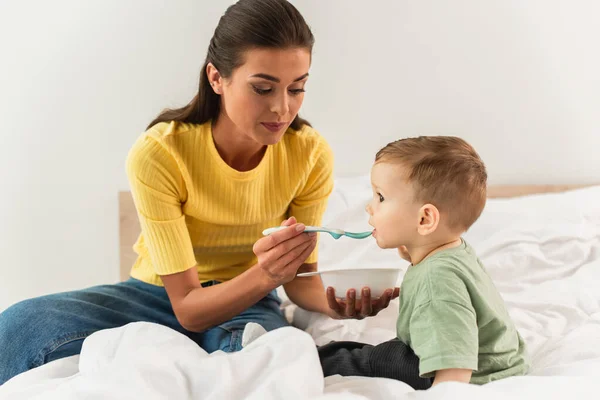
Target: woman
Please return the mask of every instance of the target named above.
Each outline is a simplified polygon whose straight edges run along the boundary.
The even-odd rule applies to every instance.
[[[390,303],[392,290],[373,303],[367,292],[360,304],[354,302],[355,293],[348,293],[349,302],[338,302],[331,288],[326,295],[319,278],[294,279],[298,271],[317,270],[317,236],[303,232],[304,224],[319,225],[332,187],[332,154],[324,139],[298,116],[310,65],[314,37],[299,12],[285,0],[241,0],[226,11],[215,30],[200,77],[199,92],[186,107],[164,112],[154,120],[132,148],[127,161],[127,170],[142,230],[134,249],[139,255],[126,282],[26,300],[11,307],[0,315],[0,345],[3,363],[0,367],[0,384],[19,373],[59,358],[79,353],[84,339],[97,330],[116,327],[137,321],[149,321],[170,327],[188,336],[208,352],[239,350],[243,329],[247,322],[256,322],[269,331],[286,325],[275,289],[282,285],[290,299],[301,307],[337,318],[361,318],[375,314]],[[262,229],[282,223],[290,227],[265,238],[261,236]]]

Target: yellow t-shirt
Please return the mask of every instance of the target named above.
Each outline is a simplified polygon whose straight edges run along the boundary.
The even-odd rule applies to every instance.
[[[252,248],[265,228],[277,226],[290,215],[306,225],[319,225],[333,186],[333,155],[325,140],[313,129],[307,126],[297,131],[290,128],[279,143],[268,147],[259,165],[252,170],[243,172],[235,170],[222,160],[214,144],[210,122],[201,125],[171,122],[157,124],[142,135],[132,147],[127,160],[127,172],[141,227],[141,234],[134,247],[138,257],[131,271],[132,277],[154,285],[163,285],[160,276],[184,271],[196,265],[200,282],[212,280],[225,281],[233,278],[257,263]],[[316,249],[305,262],[310,263],[318,261]]]

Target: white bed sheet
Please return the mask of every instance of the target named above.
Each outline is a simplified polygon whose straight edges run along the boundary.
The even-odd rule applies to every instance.
[[[464,237],[475,247],[503,296],[516,323],[528,346],[532,359],[532,371],[528,376],[508,379],[479,387],[474,385],[444,384],[425,392],[415,392],[400,382],[383,379],[330,377],[323,380],[314,345],[336,340],[353,340],[376,344],[393,337],[398,305],[396,301],[376,317],[360,321],[336,321],[287,305],[286,312],[294,324],[307,332],[288,328],[266,334],[239,353],[228,355],[217,353],[209,356],[183,336],[157,325],[142,323],[96,333],[86,340],[81,356],[60,360],[18,376],[0,388],[0,399],[51,398],[119,398],[242,399],[359,399],[416,398],[431,399],[454,398],[499,398],[556,399],[560,398],[595,399],[600,396],[600,211],[600,186],[566,193],[490,200],[481,218]],[[320,261],[321,268],[356,266],[373,267],[394,265],[407,266],[393,251],[380,251],[372,239],[357,241],[345,238],[337,241],[322,235]],[[368,177],[337,180],[324,221],[327,225],[352,230],[368,229],[364,206],[371,195]]]

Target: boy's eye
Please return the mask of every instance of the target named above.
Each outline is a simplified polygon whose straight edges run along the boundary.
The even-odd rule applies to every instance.
[[[384,201],[384,198],[381,194],[377,193],[377,194],[379,197],[379,201],[382,202]]]

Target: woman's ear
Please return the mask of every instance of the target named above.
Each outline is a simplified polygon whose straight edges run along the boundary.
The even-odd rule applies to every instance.
[[[440,219],[440,213],[437,207],[431,204],[425,204],[420,208],[419,213],[419,223],[417,229],[420,235],[425,236],[434,233],[439,225]]]
[[[207,77],[210,85],[215,93],[219,95],[222,94],[222,90],[223,80],[219,72],[216,68],[212,63],[208,63],[206,69]]]

